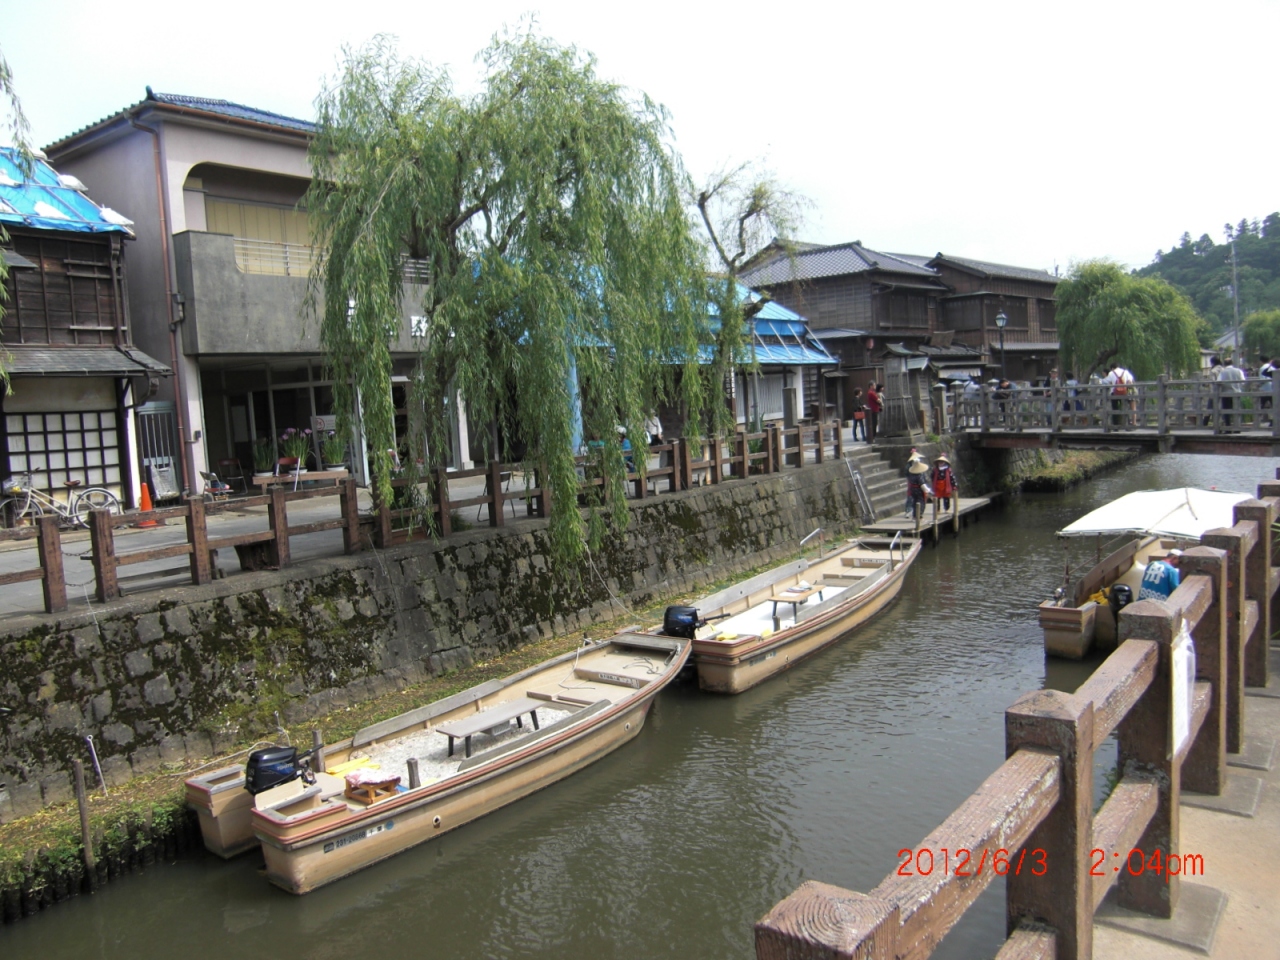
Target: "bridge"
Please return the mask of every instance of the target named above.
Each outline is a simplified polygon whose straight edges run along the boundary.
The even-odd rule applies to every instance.
[[[1002,391],[986,385],[975,395],[958,395],[951,407],[953,429],[971,434],[978,446],[986,448],[1136,448],[1154,452],[1267,456],[1280,456],[1280,422],[1272,416],[1273,382],[1267,378],[1228,382],[1161,379],[1126,385],[1123,395],[1107,384],[1082,384],[1077,386],[1017,387]]]

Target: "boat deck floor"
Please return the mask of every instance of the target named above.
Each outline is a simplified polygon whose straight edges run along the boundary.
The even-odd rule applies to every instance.
[[[706,633],[701,639],[712,639],[719,636],[729,639],[740,636],[760,636],[766,631],[778,632],[796,625],[796,608],[813,608],[851,588],[846,585],[831,584],[824,587],[820,596],[816,593],[795,605],[784,599],[779,599],[776,604],[778,617],[774,617],[775,602],[771,599],[759,603],[744,611],[714,625],[716,629],[707,628]],[[868,573],[873,572],[877,568],[868,568]],[[785,598],[785,591],[779,594]]]

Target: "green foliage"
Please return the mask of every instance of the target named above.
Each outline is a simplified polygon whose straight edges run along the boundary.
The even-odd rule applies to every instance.
[[[562,561],[582,554],[585,525],[577,507],[578,478],[571,443],[576,409],[570,382],[580,383],[585,436],[601,438],[611,520],[625,525],[624,466],[616,424],[641,437],[644,416],[673,392],[674,371],[681,370],[682,399],[695,423],[718,388],[697,369],[697,347],[706,330],[708,296],[703,250],[692,234],[683,203],[684,172],[671,148],[664,108],[596,76],[594,59],[530,33],[499,36],[481,56],[487,71],[481,92],[467,97],[454,91],[447,71],[399,56],[386,38],[347,53],[340,75],[318,98],[318,131],[310,154],[315,181],[306,201],[323,259],[311,293],[321,318],[320,335],[334,378],[339,433],[347,434],[358,391],[371,451],[376,495],[390,501],[388,456],[394,444],[390,345],[400,334],[407,290],[401,274],[406,256],[418,262],[430,283],[409,285],[420,323],[408,463],[436,466],[448,448],[442,411],[447,396],[460,390],[473,423],[495,422],[527,445],[526,463],[553,492],[550,524],[553,553]]]
[[[1232,293],[1231,243],[1215,244],[1207,234],[1193,242],[1189,233],[1184,233],[1179,244],[1169,251],[1158,251],[1153,263],[1135,272],[1140,276],[1161,278],[1176,286],[1185,293],[1213,332],[1219,334],[1233,328],[1234,309]],[[1280,308],[1280,212],[1269,214],[1261,221],[1243,221],[1230,228],[1229,238],[1235,239],[1241,321],[1256,312]]]
[[[1200,321],[1187,298],[1165,281],[1152,277],[1138,277],[1124,273],[1118,265],[1110,261],[1098,260],[1077,264],[1057,288],[1057,317],[1064,368],[1078,371],[1082,380],[1103,366],[1118,363],[1130,369],[1139,380],[1154,380],[1159,374],[1186,375],[1199,367],[1199,346],[1196,334]]]
[[[30,128],[15,89],[11,70],[2,52],[0,52],[0,94],[8,102],[10,139],[16,149],[19,167],[29,173],[34,160],[30,150],[29,140]],[[0,394],[7,395],[10,391],[7,367],[11,355],[0,345]],[[8,298],[8,265],[0,257],[0,317],[4,316],[4,305]],[[7,232],[0,225],[0,244],[8,243],[9,238]]]
[[[1280,309],[1270,309],[1252,314],[1242,325],[1242,336],[1246,356],[1264,356],[1270,358],[1280,357]]]

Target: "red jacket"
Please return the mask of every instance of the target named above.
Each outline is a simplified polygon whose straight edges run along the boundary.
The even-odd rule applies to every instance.
[[[868,389],[866,396],[867,404],[872,413],[879,413],[882,409],[880,399],[878,393],[873,389]]]

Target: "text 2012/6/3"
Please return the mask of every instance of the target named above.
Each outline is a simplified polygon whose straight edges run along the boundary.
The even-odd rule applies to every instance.
[[[949,874],[959,877],[979,876],[984,869],[990,869],[996,876],[1021,875],[1024,868],[1034,876],[1044,876],[1048,869],[1047,854],[1043,848],[1023,849],[1012,859],[1009,850],[1001,848],[994,851],[983,849],[976,853],[962,847],[955,850],[922,848],[918,850],[903,847],[896,855],[902,860],[897,871],[898,876],[930,875],[939,867],[944,875]],[[951,870],[953,856],[955,869]]]

